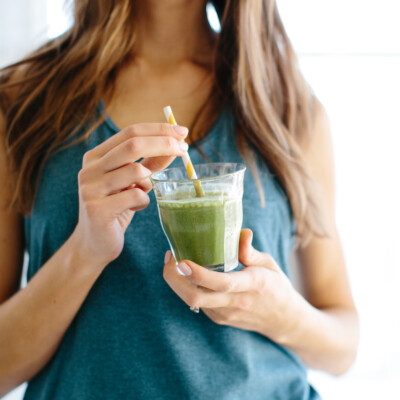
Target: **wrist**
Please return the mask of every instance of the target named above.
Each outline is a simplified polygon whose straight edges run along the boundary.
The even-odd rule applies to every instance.
[[[283,346],[291,348],[296,347],[296,343],[298,343],[298,339],[301,335],[303,329],[312,311],[312,307],[293,287],[293,291],[288,302],[287,309],[283,317],[285,321],[281,330],[278,334],[274,341]]]
[[[107,265],[109,263],[96,257],[94,257],[85,244],[85,241],[82,239],[77,230],[75,230],[65,244],[69,258],[69,264],[72,269],[79,271],[79,273],[88,274],[100,274]]]

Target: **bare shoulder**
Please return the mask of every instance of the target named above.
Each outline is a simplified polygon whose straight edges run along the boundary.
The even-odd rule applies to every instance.
[[[313,189],[315,192],[315,196],[320,214],[320,218],[325,230],[329,236],[335,236],[336,231],[335,212],[335,181],[334,158],[331,129],[327,113],[323,105],[316,99],[314,109],[314,118],[311,131],[308,140],[302,143],[303,154],[310,177],[313,182]]]
[[[312,127],[311,136],[310,149],[315,149],[317,147],[321,150],[327,150],[331,148],[331,129],[329,120],[327,112],[324,106],[317,99],[315,102],[313,123]]]
[[[315,99],[314,108],[314,127],[315,129],[322,128],[329,128],[329,124],[328,115],[326,110],[322,103],[317,99]]]
[[[303,145],[303,150],[312,176],[314,180],[325,182],[327,178],[329,179],[333,178],[333,154],[331,129],[327,113],[322,104],[317,99],[315,102],[314,118],[310,137],[306,144]]]

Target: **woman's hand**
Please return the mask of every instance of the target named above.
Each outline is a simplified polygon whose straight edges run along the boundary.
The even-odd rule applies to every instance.
[[[82,168],[78,175],[79,189],[79,221],[73,235],[74,241],[85,256],[97,261],[103,267],[119,256],[123,248],[125,231],[132,219],[135,211],[146,208],[149,202],[149,198],[147,194],[151,189],[151,184],[149,178],[152,172],[165,168],[172,162],[175,157],[183,155],[187,150],[187,144],[182,141],[187,134],[187,128],[165,124],[148,123],[132,125],[126,128],[91,150],[84,154]]]
[[[228,325],[246,330],[258,332],[279,343],[296,322],[296,299],[298,295],[288,279],[270,255],[255,250],[251,245],[252,233],[248,228],[241,232],[239,248],[239,261],[247,267],[237,272],[221,273],[208,270],[188,260],[178,264],[178,271],[170,252],[166,253],[166,264],[164,270],[164,277],[167,283],[184,302],[192,307],[200,307],[209,318],[218,324]]]

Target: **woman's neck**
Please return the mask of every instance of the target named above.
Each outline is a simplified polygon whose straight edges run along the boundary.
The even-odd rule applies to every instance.
[[[134,22],[137,34],[135,51],[131,60],[120,69],[110,98],[104,97],[108,113],[120,129],[133,124],[143,122],[163,122],[162,108],[167,104],[171,104],[180,124],[191,127],[199,111],[207,100],[213,86],[212,71],[212,61],[215,36],[208,24],[206,13],[206,0],[136,0],[137,8]]]
[[[155,67],[160,66],[166,70],[172,68],[181,63],[189,60],[202,64],[207,64],[211,61],[210,57],[215,37],[207,21],[206,8],[206,2],[202,0],[138,0],[138,4],[135,23],[138,28],[137,46],[135,56]]]

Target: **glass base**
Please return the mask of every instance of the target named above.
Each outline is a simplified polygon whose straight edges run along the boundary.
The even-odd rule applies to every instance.
[[[206,266],[204,267],[208,269],[217,272],[229,272],[235,269],[238,265],[238,263],[236,259],[234,262],[222,264],[214,265],[210,266]]]

